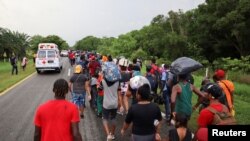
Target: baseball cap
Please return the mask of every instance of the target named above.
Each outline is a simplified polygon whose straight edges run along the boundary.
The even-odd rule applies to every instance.
[[[81,65],[77,65],[75,68],[75,73],[81,73],[82,69],[82,66]]]
[[[215,71],[214,75],[218,78],[220,79],[225,77],[225,71],[221,69],[219,69]]]

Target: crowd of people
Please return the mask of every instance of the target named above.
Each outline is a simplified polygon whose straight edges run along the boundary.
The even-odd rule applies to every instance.
[[[235,124],[236,121],[224,122],[215,118],[215,113],[225,112],[232,120],[235,113],[233,96],[234,86],[232,82],[226,79],[226,74],[224,70],[220,69],[215,71],[213,78],[213,82],[208,77],[203,80],[201,89],[196,88],[193,83],[194,81],[191,73],[181,74],[175,74],[171,72],[168,64],[157,65],[155,59],[152,59],[150,64],[146,64],[146,73],[142,74],[142,60],[137,58],[130,61],[123,57],[113,59],[111,55],[102,55],[94,53],[80,52],[76,56],[73,52],[69,52],[69,61],[74,69],[74,73],[69,81],[61,79],[55,81],[53,91],[55,94],[55,99],[47,102],[38,108],[35,115],[35,140],[56,140],[63,138],[70,140],[82,140],[79,130],[78,124],[80,119],[84,119],[84,113],[85,103],[89,100],[90,107],[96,112],[96,116],[102,118],[103,125],[108,141],[115,140],[116,120],[116,115],[120,114],[126,117],[120,132],[123,136],[129,126],[132,126],[132,131],[131,140],[136,141],[158,141],[162,140],[175,141],[206,141],[208,135],[207,126],[214,124]],[[199,110],[199,116],[197,121],[198,127],[197,131],[192,133],[188,126],[192,113],[198,108]],[[167,138],[161,138],[160,129],[164,120],[169,126],[174,125],[175,128],[170,130]],[[163,118],[159,105],[159,98],[162,98],[165,116]],[[193,106],[192,101],[192,95],[194,92],[198,97],[197,103]],[[65,97],[69,90],[71,97],[71,102],[68,102]],[[71,127],[74,130],[67,130]]]

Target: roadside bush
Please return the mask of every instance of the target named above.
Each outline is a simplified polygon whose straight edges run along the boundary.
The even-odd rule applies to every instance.
[[[221,58],[214,61],[212,65],[213,65],[214,69],[219,68],[220,68],[224,69],[228,71],[241,72],[249,74],[250,72],[250,56],[245,56],[247,57],[241,57],[241,59],[231,59],[230,57],[226,58]]]

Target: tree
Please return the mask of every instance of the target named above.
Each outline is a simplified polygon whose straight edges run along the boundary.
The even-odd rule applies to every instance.
[[[40,35],[35,35],[31,37],[30,44],[30,50],[32,50],[35,54],[37,52],[38,46],[39,43],[43,42],[44,37],[43,37]]]
[[[100,43],[98,47],[97,48],[97,52],[102,54],[103,55],[112,54],[110,55],[114,56],[114,52],[113,54],[112,51],[111,47],[115,39],[114,37],[108,37],[110,38],[106,37],[104,37],[100,39]]]
[[[82,39],[83,40],[77,41],[77,42],[74,46],[75,49],[80,50],[92,50],[90,51],[94,50],[97,50],[97,48],[100,44],[101,43],[99,38],[92,36],[88,36]]]
[[[250,31],[249,26],[250,6],[250,2],[247,0],[225,0],[221,1],[213,0],[207,0],[205,4],[200,5],[197,9],[192,11],[192,18],[189,24],[188,30],[189,32],[189,40],[197,45],[202,48],[202,54],[211,62],[217,58],[221,57],[225,57],[240,58],[240,56],[245,56],[250,54],[250,50],[248,48],[250,40],[250,35],[249,37]]]
[[[0,57],[3,57],[3,54],[6,54],[7,57],[10,57],[12,53],[20,57],[26,55],[26,48],[30,47],[29,46],[29,41],[30,37],[26,34],[24,33],[20,33],[16,31],[12,31],[8,29],[6,29],[0,28],[0,46],[2,49],[0,51]]]
[[[136,40],[132,37],[130,33],[126,33],[128,34],[121,35],[117,38],[119,39],[114,40],[112,43],[111,49],[113,50],[112,53],[113,51],[113,56],[123,56],[128,57],[133,53],[136,48]]]
[[[69,47],[68,43],[60,37],[56,35],[50,35],[42,39],[42,42],[47,43],[54,43],[58,45],[59,50],[66,49],[70,48]]]
[[[140,43],[140,47],[145,51],[146,51],[147,54],[151,56],[157,56],[159,57],[163,55],[163,51],[165,44],[164,38],[166,33],[165,32],[163,28],[157,25],[149,25],[151,26],[147,26],[143,27],[140,33],[140,35],[141,33],[143,38],[139,41],[138,42]]]

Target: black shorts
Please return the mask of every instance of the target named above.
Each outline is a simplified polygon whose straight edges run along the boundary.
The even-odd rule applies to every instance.
[[[102,115],[103,115],[103,119],[110,120],[116,119],[115,118],[117,113],[117,109],[107,109],[103,108]]]

